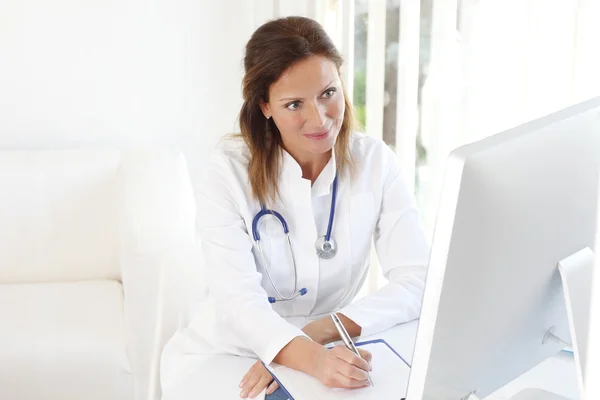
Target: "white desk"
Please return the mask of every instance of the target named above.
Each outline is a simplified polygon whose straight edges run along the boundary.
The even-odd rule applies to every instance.
[[[162,400],[209,400],[213,399],[234,400],[240,399],[238,385],[242,377],[256,360],[232,356],[219,355],[210,357],[189,355],[183,368],[185,372],[176,388],[165,394]],[[573,357],[565,352],[546,361],[499,390],[486,399],[493,400],[506,400],[520,391],[527,388],[540,388],[575,400],[579,400]],[[360,338],[364,340],[384,338],[407,362],[411,363],[416,332],[417,322],[412,322],[394,327],[383,333],[370,337]],[[264,392],[256,398],[264,400]]]

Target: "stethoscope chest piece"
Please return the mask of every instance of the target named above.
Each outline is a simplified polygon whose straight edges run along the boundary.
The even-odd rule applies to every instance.
[[[325,236],[321,236],[316,240],[315,245],[317,254],[320,258],[325,259],[331,259],[336,255],[337,251],[337,244],[331,237],[330,240],[326,240]]]

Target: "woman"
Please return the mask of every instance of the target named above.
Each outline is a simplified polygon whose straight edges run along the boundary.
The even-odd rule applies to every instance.
[[[240,396],[253,398],[266,388],[267,398],[277,399],[280,391],[262,364],[275,362],[310,374],[330,387],[355,388],[367,385],[370,355],[365,351],[359,359],[343,346],[328,350],[322,345],[340,339],[328,313],[336,311],[352,337],[376,334],[397,324],[418,318],[429,250],[413,198],[402,176],[396,155],[381,141],[352,131],[353,113],[340,74],[342,58],[320,24],[307,18],[289,17],[268,22],[256,30],[247,44],[244,62],[243,103],[240,114],[241,138],[228,141],[207,165],[198,198],[198,226],[204,252],[208,295],[200,307],[202,324],[193,332],[202,352],[234,354],[260,358],[240,381]],[[358,301],[352,302],[367,276],[372,238],[384,274],[389,281],[384,287]],[[277,211],[289,228],[289,243],[279,220],[267,210]]]

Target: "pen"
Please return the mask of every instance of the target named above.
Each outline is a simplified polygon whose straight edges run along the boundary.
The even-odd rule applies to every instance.
[[[361,358],[360,354],[355,346],[346,330],[341,322],[337,316],[333,311],[330,316],[335,326],[339,333],[342,340],[348,349],[357,356]],[[368,380],[371,386],[373,386],[373,382],[368,374]]]

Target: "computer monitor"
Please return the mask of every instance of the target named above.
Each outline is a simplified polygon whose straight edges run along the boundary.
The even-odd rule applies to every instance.
[[[586,284],[580,271],[588,270],[595,239],[600,158],[600,97],[568,108],[455,150],[448,158],[438,213],[406,400],[467,400],[472,393],[478,398],[484,398],[565,347],[560,341],[571,342],[570,328],[585,314],[578,306],[589,307],[589,278]],[[575,267],[575,277],[570,291],[577,306],[574,313],[567,313],[562,282],[558,267],[561,262]],[[582,333],[580,345],[586,341]]]

